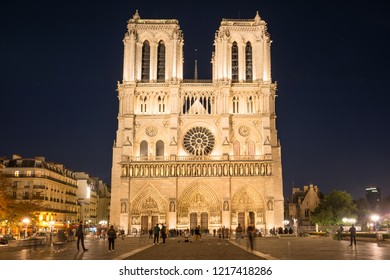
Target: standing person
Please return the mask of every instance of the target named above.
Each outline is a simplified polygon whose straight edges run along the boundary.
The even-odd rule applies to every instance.
[[[162,228],[161,229],[161,236],[163,240],[163,242],[164,244],[167,237],[166,226],[163,224],[161,224]]]
[[[125,234],[125,232],[123,228],[121,231],[121,236],[122,240],[124,240]]]
[[[109,252],[111,252],[111,248],[112,248],[112,252],[113,250],[114,252],[115,240],[117,237],[116,231],[115,230],[113,226],[112,224],[107,232],[109,247]]]
[[[352,246],[354,244],[356,247],[356,229],[353,223],[350,229],[349,228],[350,236],[350,246]]]
[[[79,252],[79,246],[81,241],[81,245],[84,252],[89,250],[85,248],[84,243],[84,236],[83,221],[80,221],[79,225],[76,231],[77,243],[77,249]]]
[[[240,244],[241,243],[242,233],[243,230],[240,224],[238,224],[238,226],[236,228],[236,236],[237,242]]]
[[[154,244],[159,244],[159,239],[160,229],[157,223],[153,230],[154,236]]]
[[[253,239],[254,229],[253,227],[249,225],[247,228],[247,232],[248,240],[251,251],[253,251]]]

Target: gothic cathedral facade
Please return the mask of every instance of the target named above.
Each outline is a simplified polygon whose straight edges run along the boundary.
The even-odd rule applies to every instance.
[[[142,19],[137,11],[127,25],[128,30],[124,37],[124,54],[123,81],[118,83],[117,88],[119,101],[118,128],[113,148],[110,223],[130,233],[145,232],[156,224],[164,223],[169,229],[190,229],[200,226],[211,231],[224,226],[233,229],[240,223],[244,228],[250,225],[265,233],[271,228],[283,226],[283,187],[280,143],[277,136],[275,107],[276,85],[271,78],[270,38],[266,24],[257,13],[254,19],[223,19],[215,36],[212,57],[212,80],[183,80],[183,34],[176,19]]]

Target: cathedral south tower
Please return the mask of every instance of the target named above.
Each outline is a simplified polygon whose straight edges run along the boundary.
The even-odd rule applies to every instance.
[[[210,54],[212,65],[212,81],[183,80],[183,53],[184,37],[178,21],[174,19],[142,19],[137,11],[128,22],[124,43],[123,80],[117,86],[119,103],[118,128],[113,148],[110,223],[130,233],[146,232],[156,224],[164,223],[168,229],[192,229],[198,226],[209,231],[223,227],[234,229],[240,223],[245,229],[249,224],[264,233],[274,227],[283,226],[283,195],[281,149],[277,134],[275,104],[276,86],[271,77],[270,37],[266,24],[257,13],[253,19],[222,19],[214,39],[214,52]]]

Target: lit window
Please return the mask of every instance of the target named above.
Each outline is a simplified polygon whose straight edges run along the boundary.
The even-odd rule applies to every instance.
[[[145,82],[149,82],[150,72],[149,74],[150,68],[150,46],[148,41],[146,41],[143,43],[142,52],[142,67],[141,72],[142,70],[141,77],[142,81]]]
[[[233,42],[232,49],[232,82],[238,82],[238,46],[236,42]]]
[[[14,175],[15,177],[19,177],[20,172],[18,171],[19,170],[15,171]]]
[[[233,98],[233,113],[239,113],[239,98],[235,96]]]
[[[157,81],[160,82],[164,82],[165,80],[165,46],[163,41],[160,41],[159,45],[158,46],[158,63]]]
[[[245,58],[246,70],[246,80],[247,82],[251,82],[253,81],[252,70],[252,47],[250,42],[249,41],[246,45],[245,52],[246,60]]]
[[[26,173],[26,175],[30,177],[31,175],[32,177],[32,171],[30,170],[29,169]]]

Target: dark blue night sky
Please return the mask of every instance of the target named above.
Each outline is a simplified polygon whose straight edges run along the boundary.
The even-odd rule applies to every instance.
[[[184,35],[184,78],[194,78],[194,49],[198,50],[199,78],[210,79],[214,34],[223,18],[254,18],[257,10],[266,23],[273,42],[271,51],[273,80],[278,83],[277,114],[277,128],[282,147],[282,157],[285,195],[288,199],[293,184],[298,187],[311,183],[317,185],[325,194],[335,189],[348,191],[356,199],[365,195],[365,186],[380,186],[384,195],[390,195],[390,92],[389,88],[390,38],[389,2],[376,0],[368,1],[257,0],[239,1],[234,5],[221,1],[151,1],[109,0],[25,1],[3,2],[0,20],[1,28],[0,58],[1,64],[1,120],[0,155],[9,157],[16,153],[24,157],[45,156],[46,160],[64,164],[69,170],[82,171],[101,178],[110,185],[112,147],[117,127],[117,102],[116,83],[122,79],[123,47],[122,41],[128,21],[138,8],[141,18],[177,18]]]

